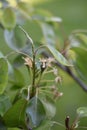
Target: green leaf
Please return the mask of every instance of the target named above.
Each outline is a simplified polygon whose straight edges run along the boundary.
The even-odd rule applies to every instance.
[[[80,33],[78,34],[76,34],[76,36],[84,46],[85,47],[87,47],[87,35]]]
[[[76,52],[76,59],[74,63],[76,68],[76,70],[79,76],[85,81],[86,81],[87,75],[87,69],[86,71],[87,64],[87,60],[86,56],[87,54],[87,50],[79,47],[75,47],[71,49],[74,50],[75,54]]]
[[[3,117],[4,122],[7,127],[20,127],[25,128],[26,126],[25,125],[25,121],[26,111],[27,101],[24,99],[19,99],[5,114]]]
[[[70,66],[72,66],[65,58],[60,52],[50,45],[47,45],[48,50],[49,50],[57,61],[63,65]]]
[[[29,44],[30,42],[33,47],[33,41],[31,37],[29,35],[24,29],[24,28],[21,27],[23,26],[19,26],[19,28],[23,31],[27,38],[29,42]]]
[[[77,113],[79,117],[87,117],[87,107],[81,107],[77,109]]]
[[[52,16],[52,15],[48,10],[38,9],[36,10],[34,10],[34,15],[32,16],[33,20],[42,21],[44,21],[45,23],[46,19],[47,18],[53,17]]]
[[[33,97],[30,101],[26,111],[29,116],[31,117],[32,121],[32,122],[34,126],[35,127],[39,126],[42,121],[45,120],[46,116],[45,110],[43,105],[41,101],[36,97]]]
[[[15,68],[14,68],[12,73],[10,74],[9,75],[9,83],[10,83],[13,85],[12,89],[14,90],[19,89],[25,86],[25,79],[23,74],[19,69]]]
[[[12,8],[8,7],[4,9],[1,20],[3,26],[8,29],[13,29],[15,27],[16,23],[16,19],[15,14]]]
[[[0,115],[3,116],[7,110],[11,107],[11,103],[8,97],[4,95],[0,95]]]
[[[41,98],[40,99],[44,106],[46,113],[47,118],[51,119],[52,118],[54,117],[56,113],[56,109],[54,101],[48,96]]]
[[[28,46],[26,46],[23,51],[25,51],[26,53],[27,50],[29,51],[31,48],[32,51],[33,52],[30,51],[30,56],[31,54],[31,53],[34,53],[35,49],[34,51],[35,47],[34,49],[34,44],[32,39],[29,35],[24,29],[24,27],[23,29],[20,25],[19,28],[23,31],[25,35],[28,40]],[[29,48],[30,48],[29,50],[28,49]],[[33,54],[31,55],[33,56]],[[26,48],[27,47],[27,49]]]
[[[13,64],[13,66],[16,68],[18,68],[23,65],[24,65],[24,59],[22,57],[25,55],[19,55],[14,59]]]
[[[54,31],[53,26],[47,23],[40,23],[42,30],[45,40],[46,43],[51,45],[54,46],[55,44],[55,40],[56,40]]]
[[[76,34],[72,34],[70,38],[71,47],[80,47],[84,49],[87,48],[87,35],[83,33],[74,33]]]
[[[22,72],[17,69],[14,69],[14,79],[15,85],[20,86],[18,87],[23,87],[25,84],[25,80],[23,75]]]
[[[27,19],[25,17],[20,11],[21,10],[17,10],[16,13],[16,21],[17,25],[22,25],[20,26],[24,25]]]
[[[4,35],[7,45],[12,49],[17,51],[18,50],[22,48],[23,48],[26,43],[26,38],[22,31],[17,27],[15,29],[10,31],[6,30],[4,31]]]
[[[53,17],[52,13],[47,10],[40,9],[34,10],[34,15],[31,17],[35,20],[46,22],[51,22],[49,23],[53,22],[51,23],[57,22],[58,23],[62,22],[62,19],[58,17]]]
[[[6,87],[8,80],[8,66],[7,62],[4,58],[0,58],[0,93],[1,95],[4,91]]]

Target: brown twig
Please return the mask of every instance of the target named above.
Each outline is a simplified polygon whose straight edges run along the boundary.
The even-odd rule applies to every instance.
[[[65,122],[66,130],[70,130],[69,121],[69,116],[67,116],[65,120]]]

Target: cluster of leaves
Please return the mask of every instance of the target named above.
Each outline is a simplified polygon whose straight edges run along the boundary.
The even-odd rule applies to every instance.
[[[63,66],[71,70],[74,69],[75,73],[80,79],[86,83],[86,78],[87,76],[85,68],[86,68],[87,60],[85,56],[87,53],[87,38],[86,34],[87,32],[83,30],[76,31],[70,34],[69,38],[64,41],[63,45],[57,43],[61,42],[56,38],[56,28],[61,25],[62,21],[61,18],[54,17],[48,12],[41,10],[36,10],[31,7],[29,9],[29,3],[27,3],[22,0],[17,0],[13,2],[10,0],[1,0],[0,19],[0,24],[4,32],[4,36],[7,44],[13,51],[5,56],[0,52],[0,130],[6,130],[10,128],[16,128],[25,130],[29,130],[33,129],[38,130],[48,129],[52,127],[56,122],[52,121],[52,119],[55,115],[56,111],[55,104],[55,100],[62,96],[62,94],[58,88],[60,81],[61,83],[61,78],[58,73],[58,69],[55,66],[56,62]],[[23,25],[27,21],[31,20],[38,23],[42,29],[43,37],[44,41],[42,45],[33,42],[33,41],[28,34],[23,28],[17,25]],[[68,130],[72,130],[78,127],[78,120],[82,117],[87,116],[87,107],[77,109],[77,117],[70,127],[68,118],[66,118],[64,128]],[[9,62],[9,57],[15,54],[15,57],[12,64]],[[45,54],[49,58],[44,58]]]
[[[16,51],[19,53],[14,62],[14,66],[11,66],[11,65],[8,60],[8,55],[6,56],[1,55],[1,72],[2,74],[0,94],[1,94],[1,101],[3,97],[5,98],[3,102],[2,106],[0,109],[1,118],[2,124],[1,123],[2,129],[5,129],[11,127],[17,127],[22,129],[27,130],[31,129],[31,127],[34,129],[39,129],[36,127],[39,127],[42,121],[44,123],[44,127],[50,127],[50,123],[52,123],[51,119],[55,116],[56,110],[55,106],[54,99],[59,98],[63,94],[58,91],[58,87],[57,83],[60,82],[61,82],[61,78],[58,75],[57,69],[52,67],[51,65],[54,60],[53,58],[41,59],[39,61],[38,57],[39,59],[40,51],[38,55],[39,47],[35,49],[32,39],[29,36],[24,30],[25,29],[21,28],[23,30],[27,37],[29,42],[28,44],[31,44],[31,55],[26,54],[21,51]],[[18,66],[17,62],[19,62],[19,58],[23,58],[21,60],[24,60],[29,72],[29,76],[28,77],[30,80],[27,85],[25,82],[24,76],[19,69],[23,64],[23,61]],[[50,47],[49,48],[49,49],[53,55],[54,55],[56,59],[60,60],[64,65],[65,63],[66,65],[67,61],[62,55],[59,56],[63,57],[61,59],[57,57],[59,53],[56,50],[52,53],[51,46],[47,46],[46,48]],[[12,90],[15,91],[16,91],[16,96],[15,93],[12,102],[10,102],[10,96],[8,97],[6,96],[9,95],[10,90],[12,94]],[[54,74],[53,78],[50,80],[51,79],[47,79],[47,76],[49,73],[53,75]],[[8,83],[12,83],[10,84],[10,88],[7,84]],[[55,80],[52,80],[54,78],[55,76]],[[7,126],[6,127],[6,128],[3,127]],[[43,121],[46,120],[45,122]],[[13,78],[12,76],[13,74]],[[49,93],[49,97],[48,95]],[[3,109],[4,107],[4,111]]]

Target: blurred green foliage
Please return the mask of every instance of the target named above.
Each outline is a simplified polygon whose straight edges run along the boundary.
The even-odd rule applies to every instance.
[[[65,32],[68,36],[73,30],[80,29],[87,29],[87,13],[86,15],[87,9],[87,1],[85,0],[65,0],[67,1],[61,0],[53,0],[53,1],[46,3],[41,4],[38,6],[37,4],[37,9],[38,7],[40,8],[49,9],[53,14],[58,16],[62,18],[63,20],[63,24],[65,31]],[[87,104],[87,94],[81,90],[77,84],[67,75],[64,74],[60,72],[63,78],[63,83],[61,87],[62,87],[61,89],[64,93],[64,95],[60,100],[57,105],[58,109],[58,114],[56,115],[56,119],[59,120],[63,121],[65,117],[65,115],[70,115],[68,116],[72,117],[72,121],[75,117],[75,111],[77,107],[82,106],[86,106]],[[58,128],[55,128],[53,129],[58,130]],[[87,120],[86,120],[84,124],[87,122]],[[60,129],[62,130],[63,129],[59,128]]]
[[[87,29],[87,1],[85,0],[65,0],[46,0],[46,2],[39,3],[34,5],[37,9],[45,9],[51,11],[55,17],[56,16],[61,17],[63,21],[63,25],[65,33],[68,37],[73,30],[83,29],[81,30]],[[66,115],[69,115],[71,119],[70,118],[71,122],[70,120],[71,123],[74,119],[76,114],[76,109],[81,106],[87,106],[87,93],[83,91],[75,81],[71,79],[68,75],[64,73],[59,69],[59,74],[62,76],[63,80],[61,87],[60,85],[60,90],[64,93],[63,97],[58,102],[56,105],[57,105],[57,113],[55,117],[56,120],[64,124],[64,122]],[[37,26],[36,28],[34,23],[34,28],[31,27],[33,26],[29,26],[29,29],[34,39],[38,40],[38,36],[39,38],[41,35],[40,30],[37,29]],[[57,129],[65,130],[62,127],[53,125],[53,130],[59,130]],[[81,123],[82,126],[86,125],[87,119],[83,119]],[[62,33],[58,31],[57,33],[59,33],[58,35]],[[27,30],[27,26],[26,24],[26,28]],[[38,35],[35,34],[39,33],[38,34]]]
[[[45,0],[45,1],[33,3],[31,4],[37,9],[42,9],[50,11],[55,16],[61,17],[63,21],[64,35],[68,36],[73,30],[82,29],[87,29],[87,1],[85,0],[66,0],[68,1],[62,0]],[[59,74],[60,75],[61,75],[63,82],[62,80],[62,85],[59,86],[60,92],[61,90],[64,94],[62,98],[56,103],[57,109],[57,113],[55,117],[54,118],[55,120],[61,122],[63,125],[67,115],[70,116],[70,122],[71,122],[75,119],[76,111],[77,108],[83,106],[87,106],[87,94],[77,85],[75,81],[71,79],[69,75],[65,74],[64,72],[59,69],[58,68]],[[42,37],[41,29],[40,28],[35,22],[31,21],[27,21],[24,27],[27,32],[29,32],[30,36],[32,36],[32,39],[34,39],[34,41],[40,41]],[[1,49],[3,53],[6,54],[10,51],[9,47],[5,44],[5,42],[3,34],[3,30],[0,29],[0,51]],[[60,40],[63,43],[62,33],[60,29],[57,31],[56,29],[56,32]],[[81,122],[81,126],[83,126],[87,123],[87,119],[83,118]],[[54,125],[53,128],[53,130],[57,130],[59,129],[64,130],[64,128]],[[11,130],[16,130],[14,129],[8,129]],[[39,0],[35,0],[37,1]],[[86,67],[85,68],[86,70]]]

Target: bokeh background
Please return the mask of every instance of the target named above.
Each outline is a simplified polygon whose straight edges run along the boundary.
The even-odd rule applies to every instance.
[[[44,9],[50,11],[54,16],[58,16],[58,17],[62,18],[63,22],[63,26],[66,34],[68,37],[72,31],[78,29],[87,29],[87,0],[30,0],[30,4],[32,4],[35,8],[40,9]],[[83,106],[87,106],[87,93],[83,91],[81,87],[70,77],[59,69],[59,74],[61,75],[62,79],[62,83],[59,87],[59,90],[64,93],[63,94],[62,98],[60,98],[56,104],[57,109],[57,113],[54,119],[55,120],[64,124],[65,118],[67,115],[70,116],[70,122],[71,122],[75,119],[76,115],[76,109],[79,107]],[[26,23],[24,26],[25,28],[29,33],[35,41],[39,41],[39,40],[41,37],[41,31],[35,23],[30,22],[26,22]],[[4,37],[3,34],[3,30],[0,29],[0,50],[5,54],[7,54],[10,50],[6,44],[5,43]],[[81,121],[80,125],[83,126],[87,126],[87,119],[85,118],[84,117]],[[63,130],[65,129],[59,126],[54,125],[53,128],[53,130],[59,130],[57,129]],[[85,69],[87,69],[86,67]]]

